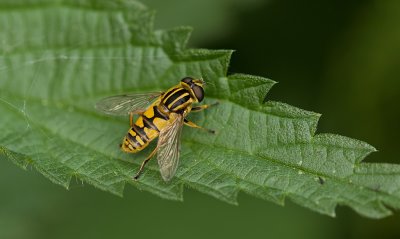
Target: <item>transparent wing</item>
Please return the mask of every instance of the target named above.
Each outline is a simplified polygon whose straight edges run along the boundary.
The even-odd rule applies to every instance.
[[[122,95],[113,96],[104,98],[97,102],[95,108],[100,111],[107,114],[118,115],[124,115],[136,111],[144,111],[151,102],[161,95],[161,92],[151,92],[147,93],[138,93]]]
[[[180,149],[180,139],[183,123],[183,116],[178,114],[171,114],[171,117],[176,115],[176,119],[167,127],[163,129],[160,133],[157,148],[157,156],[158,162],[160,169],[161,175],[164,181],[168,181],[172,179],[176,172],[179,163]]]

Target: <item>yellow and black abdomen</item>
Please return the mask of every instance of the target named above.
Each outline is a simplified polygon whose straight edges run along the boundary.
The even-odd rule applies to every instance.
[[[124,151],[130,153],[135,153],[143,149],[153,140],[159,135],[160,130],[164,128],[168,123],[170,119],[166,114],[161,112],[158,108],[159,101],[149,106],[145,112],[139,116],[139,117],[129,130],[122,143],[121,148]]]
[[[164,93],[160,98],[148,107],[144,113],[140,115],[136,122],[132,126],[125,137],[121,146],[122,150],[129,153],[135,153],[143,149],[153,140],[158,136],[160,131],[173,121],[176,119],[171,117],[171,112],[182,114],[185,110],[190,111],[193,100],[191,95],[187,89],[176,85]],[[161,107],[163,111],[160,110]]]

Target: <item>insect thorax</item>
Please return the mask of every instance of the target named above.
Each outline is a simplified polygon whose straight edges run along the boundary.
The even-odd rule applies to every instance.
[[[165,106],[168,111],[177,112],[183,112],[193,101],[192,97],[189,92],[185,89],[181,87],[174,87],[167,91],[163,96],[160,102],[162,106]]]

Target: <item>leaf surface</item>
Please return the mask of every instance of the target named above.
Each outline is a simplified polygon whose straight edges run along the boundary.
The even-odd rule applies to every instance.
[[[389,215],[392,208],[400,208],[400,165],[393,165],[361,162],[374,148],[366,143],[345,137],[331,134],[315,134],[319,114],[302,110],[279,102],[263,102],[274,82],[265,78],[240,74],[226,76],[232,50],[185,49],[185,45],[191,29],[180,27],[166,31],[154,31],[152,27],[153,13],[139,3],[131,1],[94,1],[84,0],[64,1],[26,0],[0,2],[0,111],[1,119],[0,152],[11,161],[24,168],[31,165],[53,182],[68,188],[72,178],[75,177],[103,190],[122,196],[126,183],[166,199],[182,200],[184,185],[232,204],[237,204],[237,195],[239,191],[280,204],[287,198],[314,211],[333,216],[336,205],[347,205],[366,217],[379,218]],[[135,182],[132,178],[144,158],[155,144],[137,155],[128,155],[121,152],[118,145],[129,128],[128,119],[112,117],[96,112],[93,106],[100,98],[124,93],[166,90],[185,76],[203,77],[207,82],[206,103],[219,101],[220,105],[200,113],[191,113],[190,118],[200,125],[218,131],[214,136],[189,128],[183,129],[181,161],[176,176],[169,184],[162,180],[155,160],[149,164],[141,179]]]

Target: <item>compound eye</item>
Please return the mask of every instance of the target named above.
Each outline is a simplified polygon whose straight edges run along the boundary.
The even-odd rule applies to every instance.
[[[202,87],[195,85],[192,88],[192,89],[199,103],[200,102],[204,99],[204,91]]]
[[[191,84],[193,80],[194,79],[190,77],[186,77],[181,80],[181,81],[189,85],[191,85]]]

